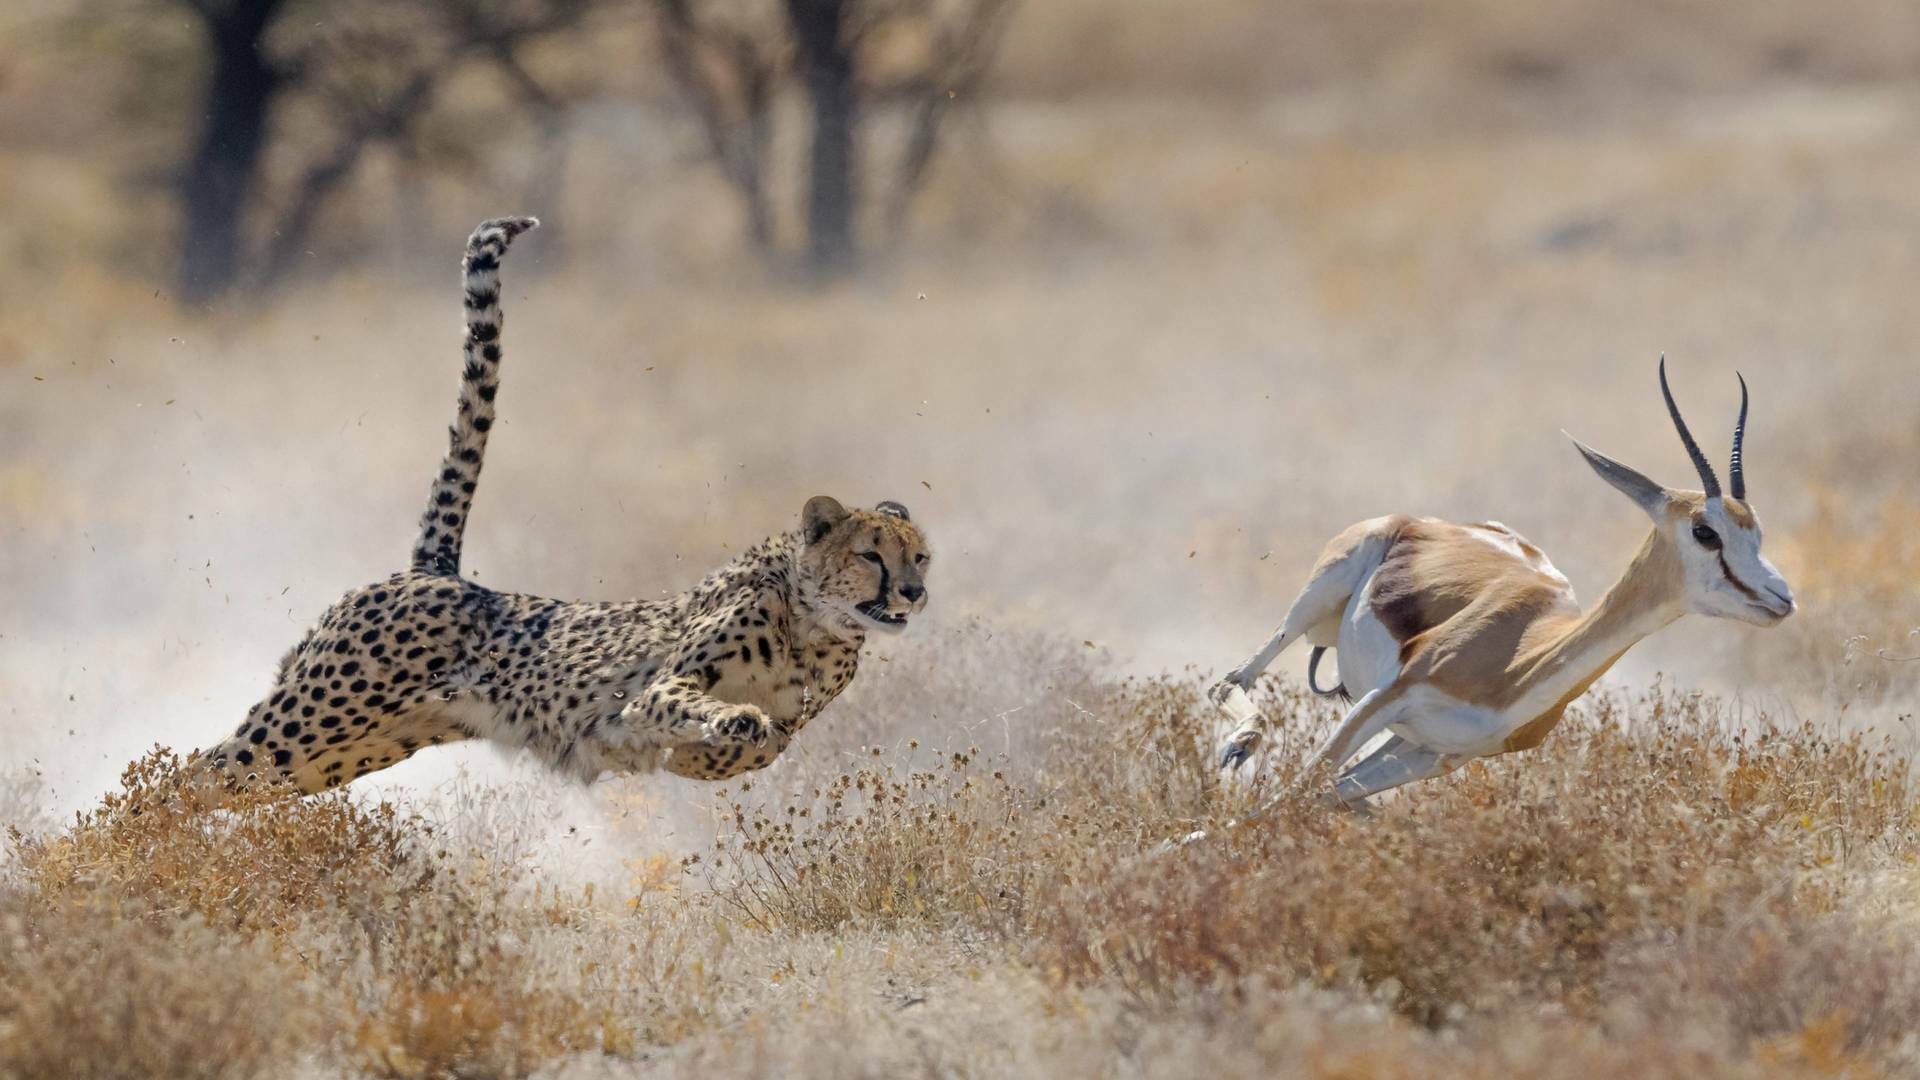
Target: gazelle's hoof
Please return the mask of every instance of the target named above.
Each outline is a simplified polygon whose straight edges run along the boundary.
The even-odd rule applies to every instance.
[[[1219,767],[1224,770],[1235,769],[1250,758],[1259,745],[1261,737],[1259,731],[1240,731],[1230,737],[1222,752]]]
[[[1375,814],[1374,808],[1364,795],[1351,798],[1340,795],[1337,790],[1327,791],[1322,800],[1323,804],[1329,808],[1363,818],[1372,818]]]

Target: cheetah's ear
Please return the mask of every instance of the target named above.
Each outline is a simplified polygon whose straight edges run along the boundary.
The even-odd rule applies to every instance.
[[[809,500],[803,509],[802,522],[804,535],[808,543],[818,543],[838,524],[851,516],[839,501],[829,496],[819,495]]]
[[[876,504],[875,511],[909,521],[911,520],[908,510],[904,505],[896,501],[888,500]]]

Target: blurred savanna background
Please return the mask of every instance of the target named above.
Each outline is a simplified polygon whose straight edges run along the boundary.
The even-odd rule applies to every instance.
[[[11,1075],[1167,1075],[1903,1075],[1920,1068],[1911,713],[1920,694],[1919,346],[1920,8],[1900,0],[1428,0],[11,0],[0,23],[0,825],[0,1073]],[[796,517],[809,495],[906,502],[937,548],[929,613],[908,637],[875,646],[853,689],[750,785],[634,776],[580,789],[485,747],[437,748],[332,798],[196,814],[173,792],[168,759],[231,731],[286,650],[339,593],[399,567],[450,417],[458,368],[457,255],[475,221],[507,212],[543,217],[507,263],[503,395],[465,559],[482,584],[561,597],[624,598],[675,590]],[[1743,373],[1754,393],[1747,452],[1751,496],[1802,611],[1772,631],[1690,619],[1641,644],[1547,745],[1411,790],[1365,821],[1286,801],[1264,828],[1224,826],[1285,783],[1331,711],[1299,693],[1300,654],[1283,660],[1264,698],[1282,733],[1261,767],[1225,781],[1209,767],[1221,733],[1196,689],[1263,641],[1333,532],[1392,510],[1506,522],[1546,549],[1589,601],[1624,567],[1645,521],[1583,467],[1561,429],[1678,487],[1693,483],[1654,382],[1662,352],[1695,432],[1724,461]],[[1218,839],[1153,859],[1160,841],[1205,826]]]

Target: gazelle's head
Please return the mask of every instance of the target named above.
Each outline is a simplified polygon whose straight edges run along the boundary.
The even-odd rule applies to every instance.
[[[1702,482],[1703,491],[1672,490],[1574,440],[1577,448],[1602,478],[1635,502],[1652,519],[1659,541],[1671,546],[1680,563],[1685,607],[1692,612],[1770,626],[1791,615],[1796,608],[1788,583],[1761,553],[1763,534],[1758,520],[1745,499],[1742,447],[1748,405],[1746,385],[1741,378],[1742,399],[1733,437],[1728,493],[1723,495],[1717,476],[1690,433],[1668,387],[1663,357],[1660,364],[1660,384],[1670,416]]]

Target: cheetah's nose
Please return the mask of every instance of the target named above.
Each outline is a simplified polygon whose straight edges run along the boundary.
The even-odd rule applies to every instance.
[[[910,602],[917,602],[925,596],[926,591],[923,586],[915,584],[905,584],[899,587],[899,594]]]

